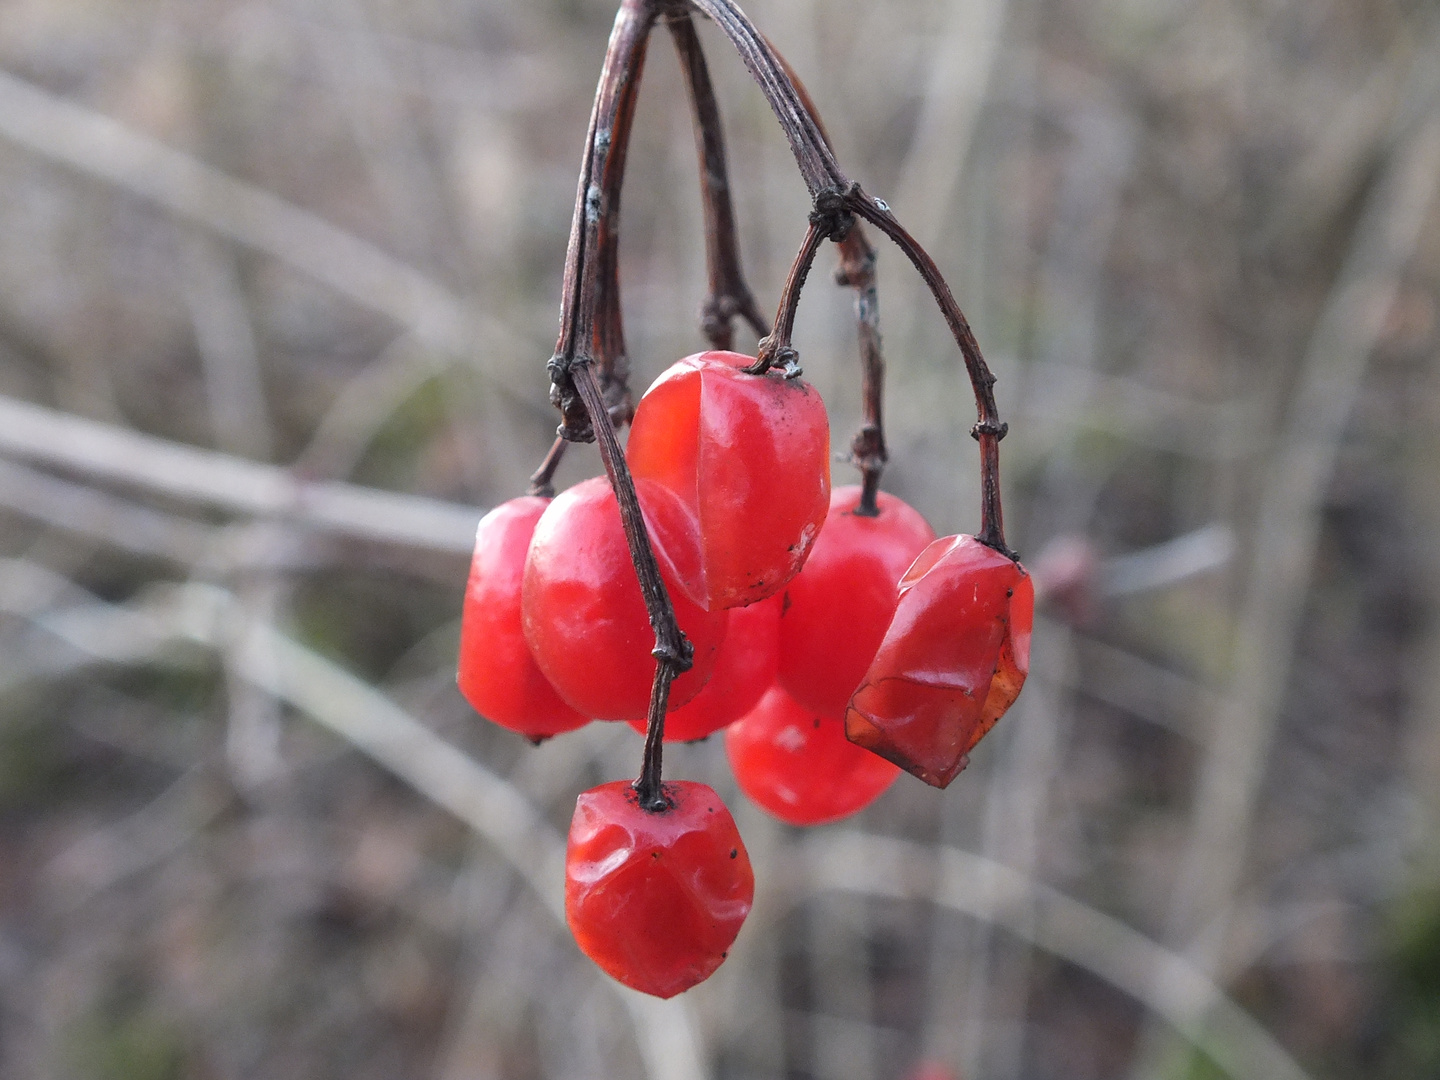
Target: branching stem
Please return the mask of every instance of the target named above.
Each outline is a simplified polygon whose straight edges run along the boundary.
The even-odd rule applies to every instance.
[[[702,328],[714,347],[729,348],[734,315],[743,316],[762,338],[755,374],[779,363],[789,376],[800,374],[791,340],[799,296],[823,239],[841,244],[840,282],[855,288],[864,383],[864,420],[851,448],[864,480],[860,512],[874,513],[880,473],[886,460],[881,408],[884,363],[879,340],[873,250],[854,222],[857,216],[875,225],[902,249],[928,284],[959,346],[975,396],[978,420],[972,431],[980,445],[982,488],[981,541],[1014,558],[1004,541],[997,445],[1007,429],[997,415],[991,375],[969,326],[933,260],[880,201],[868,196],[839,169],[811,100],[786,63],[732,0],[622,0],[611,36],[588,129],[565,268],[559,340],[550,363],[552,399],[562,413],[559,439],[531,480],[531,493],[548,495],[566,441],[597,441],[619,508],[633,562],[656,639],[656,665],[641,774],[635,783],[642,807],[657,813],[667,808],[661,782],[664,723],[671,681],[692,665],[693,649],[679,628],[650,543],[633,482],[614,430],[632,417],[619,289],[618,236],[621,185],[649,32],[663,14],[674,39],[690,96],[701,168],[710,294],[702,310]],[[731,40],[780,121],[814,203],[808,227],[781,294],[774,329],[768,334],[741,272],[718,107],[689,10],[709,16]]]
[[[886,205],[863,192],[858,185],[852,185],[845,195],[846,205],[853,213],[868,220],[888,236],[909,258],[930,289],[960,349],[975,397],[978,418],[970,433],[979,442],[981,457],[981,527],[977,539],[1013,559],[1016,554],[1005,544],[1000,489],[998,444],[1009,429],[1000,419],[993,392],[995,378],[988,368],[968,322],[931,256],[899,223]]]
[[[876,254],[859,222],[850,226],[843,239],[838,242],[840,265],[835,275],[837,284],[854,288],[858,343],[862,372],[862,423],[851,444],[851,461],[862,474],[862,494],[854,513],[861,516],[879,516],[877,501],[881,475],[888,459],[883,422],[883,396],[885,368],[879,325],[878,290],[876,284]],[[812,115],[827,146],[833,146],[808,90],[783,55],[776,52],[775,56],[793,85],[802,103]]]
[[[981,527],[977,539],[1014,559],[1014,554],[1005,543],[1000,498],[998,443],[1008,428],[999,419],[993,392],[994,380],[968,324],[932,258],[900,224],[886,204],[875,199],[847,179],[835,161],[807,95],[798,88],[785,62],[731,0],[688,0],[697,9],[710,16],[731,41],[768,100],[790,144],[815,203],[815,214],[835,216],[835,202],[843,209],[872,223],[896,243],[920,272],[942,312],[961,351],[976,401],[977,422],[971,432],[980,443],[982,483]],[[843,239],[843,230],[834,239]]]

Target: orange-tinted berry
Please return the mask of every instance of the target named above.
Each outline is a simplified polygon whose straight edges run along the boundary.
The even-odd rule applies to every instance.
[[[845,719],[848,737],[935,786],[944,788],[966,764],[969,752],[1014,701],[1028,672],[1034,594],[1032,581],[1022,566],[970,536],[955,536],[938,539],[921,554],[901,580],[897,608],[879,650],[849,704]]]
[[[703,784],[681,781],[662,785],[669,807],[661,812],[643,811],[631,783],[619,780],[580,794],[570,828],[567,850],[565,896],[567,922],[580,949],[609,975],[632,988],[667,999],[708,978],[722,963],[753,903],[754,878],[749,859],[730,813],[714,790]]]

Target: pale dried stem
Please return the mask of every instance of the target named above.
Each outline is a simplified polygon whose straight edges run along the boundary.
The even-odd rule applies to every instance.
[[[283,469],[211,451],[195,448],[0,396],[0,455],[58,468],[91,478],[137,487],[150,493],[219,508],[230,512],[285,521],[323,534],[466,556],[471,553],[479,511],[454,504],[335,482],[307,483]]]

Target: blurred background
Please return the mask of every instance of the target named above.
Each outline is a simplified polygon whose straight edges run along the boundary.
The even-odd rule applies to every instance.
[[[582,138],[615,5],[600,0],[2,0],[0,41],[0,1076],[28,1078],[591,1078],[889,1080],[921,1075],[969,1080],[1440,1077],[1440,318],[1440,8],[1417,0],[753,0],[747,9],[809,84],[844,165],[934,252],[999,377],[1009,534],[1046,591],[1026,693],[944,794],[904,777],[858,820],[802,833],[771,821],[734,792],[719,739],[667,753],[670,774],[714,783],[732,805],[757,867],[757,905],[727,964],[706,985],[663,1005],[621,990],[578,954],[557,916],[560,844],[577,791],[636,770],[641,740],[623,725],[597,725],[536,748],[474,716],[453,688],[461,589],[479,511],[520,492],[555,430],[546,382]],[[695,320],[705,273],[692,136],[672,47],[653,38],[630,161],[621,261],[634,390],[702,343]],[[953,343],[915,275],[877,239],[892,463],[884,481],[946,533],[979,526],[972,407]],[[724,111],[747,277],[768,312],[803,231],[808,199],[768,108],[715,28],[700,25]],[[802,304],[796,341],[843,449],[859,417],[852,297],[828,283],[828,250]],[[565,460],[561,485],[600,471],[593,446]]]

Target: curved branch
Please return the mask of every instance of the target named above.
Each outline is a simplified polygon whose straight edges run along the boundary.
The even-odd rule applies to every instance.
[[[692,7],[709,17],[728,37],[765,95],[786,134],[802,175],[813,199],[826,188],[844,188],[849,184],[829,148],[816,118],[788,75],[787,67],[769,42],[732,0],[688,0]]]
[[[813,889],[836,889],[864,895],[910,900],[923,899],[1002,927],[1030,944],[1065,959],[1128,994],[1160,1015],[1236,1080],[1310,1080],[1307,1073],[1271,1034],[1187,958],[1168,950],[1121,921],[1001,863],[956,848],[925,846],[853,832],[841,832],[807,837],[795,862]]]
[[[572,366],[597,362],[607,413],[613,422],[625,423],[631,414],[620,312],[617,251],[621,187],[630,134],[650,30],[657,15],[653,0],[623,0],[616,17],[589,124],[565,264],[559,337],[549,366],[552,379],[552,401],[562,412],[561,436],[571,441],[590,441],[595,437],[586,406],[581,401],[569,373]]]
[[[995,379],[984,359],[970,326],[934,261],[921,245],[903,228],[885,203],[868,195],[856,184],[843,194],[845,205],[850,211],[875,225],[893,241],[911,261],[930,289],[960,349],[976,401],[977,421],[971,432],[980,444],[982,463],[982,520],[977,539],[1013,559],[1016,555],[1005,544],[999,478],[998,443],[1008,431],[1008,425],[1000,420],[993,391]]]
[[[820,215],[832,239],[843,240],[848,231],[842,222],[845,214],[857,215],[874,224],[900,247],[926,281],[960,348],[975,397],[978,420],[971,432],[980,444],[982,483],[981,527],[977,539],[1013,559],[1016,554],[1005,544],[1000,493],[998,443],[1008,429],[998,416],[993,391],[994,377],[987,367],[971,329],[931,256],[898,222],[886,204],[865,194],[858,184],[848,182],[835,161],[809,98],[793,77],[787,64],[732,0],[688,0],[694,8],[710,16],[729,37],[771,105],[792,148],[815,205],[812,222]]]

